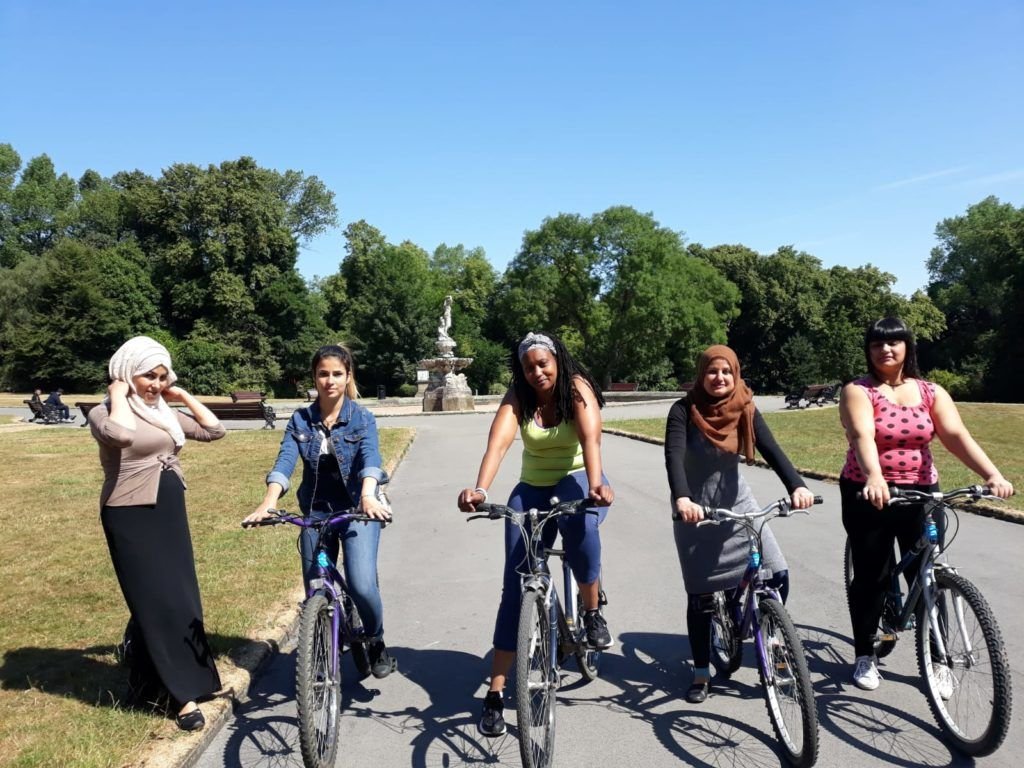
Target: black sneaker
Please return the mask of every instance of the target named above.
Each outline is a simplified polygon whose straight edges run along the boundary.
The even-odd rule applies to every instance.
[[[584,612],[583,621],[588,644],[593,648],[599,650],[604,650],[610,647],[614,644],[608,629],[607,624],[604,618],[598,610],[594,610]]]
[[[503,716],[503,704],[500,691],[489,691],[484,700],[481,717],[478,723],[478,729],[482,735],[491,738],[499,737],[505,734],[507,729]]]
[[[397,662],[388,652],[382,638],[368,642],[368,650],[370,665],[370,669],[374,677],[380,679],[386,677],[396,670],[397,666]]]

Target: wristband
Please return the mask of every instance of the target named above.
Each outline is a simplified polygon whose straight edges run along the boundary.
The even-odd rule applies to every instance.
[[[488,498],[488,493],[486,489],[478,487],[474,489],[474,493],[479,493],[483,495],[483,501],[486,502]]]

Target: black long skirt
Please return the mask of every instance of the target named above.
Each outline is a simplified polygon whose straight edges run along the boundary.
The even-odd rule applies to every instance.
[[[184,489],[178,476],[170,470],[161,471],[157,504],[151,505],[101,508],[101,519],[116,575],[135,626],[154,669],[170,695],[179,705],[207,698],[222,687],[204,629],[202,608],[185,506]]]

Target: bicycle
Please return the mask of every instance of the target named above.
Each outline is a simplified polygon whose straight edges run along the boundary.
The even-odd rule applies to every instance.
[[[563,550],[543,547],[543,528],[550,522],[563,515],[595,513],[592,499],[583,499],[564,502],[551,498],[552,509],[547,511],[531,509],[522,513],[504,505],[484,502],[474,505],[478,513],[468,517],[466,522],[478,519],[508,519],[520,528],[527,550],[526,569],[522,572],[522,596],[516,654],[517,698],[517,718],[521,758],[525,768],[546,768],[552,764],[555,732],[555,694],[560,684],[560,666],[570,656],[575,656],[579,671],[586,681],[591,681],[599,675],[601,651],[589,646],[582,620],[583,608],[582,599]],[[565,602],[561,602],[547,562],[550,554],[562,558]],[[607,602],[604,590],[599,589],[599,611]]]
[[[970,756],[987,756],[999,748],[1008,731],[1012,706],[1012,692],[1008,657],[995,616],[979,589],[960,574],[955,566],[937,560],[949,547],[959,529],[959,517],[951,501],[965,498],[970,502],[995,498],[984,486],[974,485],[942,493],[890,488],[890,504],[925,504],[922,534],[913,547],[903,555],[892,571],[889,591],[885,595],[879,633],[874,646],[879,659],[893,650],[900,632],[914,628],[917,659],[926,697],[936,721],[958,751]],[[847,540],[844,569],[848,599],[853,570],[850,547]],[[953,535],[943,544],[938,529],[951,515],[956,525]],[[904,602],[899,579],[916,566],[917,570]]]
[[[721,591],[713,594],[709,608],[712,615],[712,657],[720,677],[729,678],[742,664],[742,641],[753,636],[759,674],[771,723],[789,763],[800,768],[807,768],[816,762],[818,751],[818,719],[804,650],[795,626],[776,589],[767,583],[772,573],[762,572],[760,532],[765,522],[775,517],[787,517],[801,510],[793,510],[789,499],[780,499],[755,512],[737,513],[732,510],[704,507],[705,520],[698,522],[697,526],[733,520],[743,526],[747,532],[749,551],[747,566],[731,598]],[[814,504],[822,504],[822,496],[814,496]],[[680,519],[677,512],[672,518]]]
[[[356,513],[354,509],[337,513],[323,520],[314,520],[281,510],[267,510],[274,516],[252,523],[242,523],[242,527],[261,527],[287,523],[318,531],[313,553],[317,568],[317,577],[310,580],[306,599],[301,606],[296,653],[296,696],[301,752],[306,768],[332,768],[336,757],[341,706],[341,657],[346,649],[350,651],[358,672],[363,677],[369,676],[371,667],[367,645],[369,641],[342,574],[325,551],[325,532],[349,521],[380,523],[377,519]]]

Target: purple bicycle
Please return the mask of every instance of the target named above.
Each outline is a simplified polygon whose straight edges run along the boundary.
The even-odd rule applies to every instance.
[[[704,508],[705,518],[697,526],[734,520],[745,528],[748,536],[749,554],[747,567],[731,599],[722,592],[715,592],[708,608],[712,615],[712,657],[719,675],[727,678],[740,667],[742,659],[742,640],[754,637],[756,659],[769,716],[788,762],[799,768],[807,768],[816,762],[818,750],[818,719],[804,649],[794,624],[776,590],[767,583],[772,573],[762,573],[760,529],[769,518],[789,516],[801,510],[792,510],[789,499],[783,498],[751,513],[737,513],[727,509]],[[822,496],[815,496],[814,504],[822,504]]]
[[[341,656],[348,649],[361,676],[370,674],[367,638],[359,615],[351,599],[345,579],[325,550],[326,533],[349,521],[380,523],[380,521],[358,513],[353,509],[337,513],[324,520],[314,520],[281,510],[268,510],[274,516],[251,524],[242,523],[243,527],[271,526],[287,523],[317,531],[313,555],[317,568],[317,577],[310,580],[307,597],[301,608],[296,654],[296,695],[301,751],[306,768],[329,768],[334,765],[337,750],[341,700]]]

